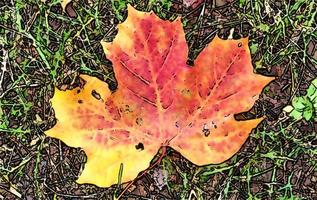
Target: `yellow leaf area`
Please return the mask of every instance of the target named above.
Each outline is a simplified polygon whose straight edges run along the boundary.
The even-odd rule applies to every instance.
[[[87,76],[81,76],[86,82],[83,88],[66,91],[60,91],[56,89],[52,102],[58,122],[51,130],[46,131],[46,135],[60,139],[70,146],[83,148],[87,155],[87,162],[84,169],[77,182],[82,183],[91,183],[101,186],[107,187],[117,183],[120,165],[123,164],[122,182],[130,181],[137,177],[138,173],[148,168],[151,160],[162,146],[170,146],[197,165],[204,165],[214,163],[220,163],[228,159],[238,151],[244,143],[252,129],[257,126],[261,119],[237,122],[232,115],[251,108],[262,89],[272,78],[257,75],[253,73],[247,39],[224,41],[216,37],[201,53],[196,60],[193,67],[186,65],[188,50],[180,18],[172,22],[160,20],[154,13],[145,13],[137,11],[129,7],[127,20],[118,26],[118,34],[112,43],[102,43],[107,57],[112,61],[118,82],[118,90],[111,93],[105,83],[95,78]],[[101,99],[93,97],[94,92],[100,93]]]

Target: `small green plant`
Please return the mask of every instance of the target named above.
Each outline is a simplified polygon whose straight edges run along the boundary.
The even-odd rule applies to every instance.
[[[289,112],[289,116],[296,120],[304,119],[307,121],[311,120],[315,120],[317,116],[317,79],[315,79],[311,84],[307,90],[307,94],[303,96],[295,96],[292,100],[291,105],[286,106],[284,109],[288,114]]]

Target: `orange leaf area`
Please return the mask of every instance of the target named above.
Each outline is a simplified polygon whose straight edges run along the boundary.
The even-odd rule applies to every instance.
[[[91,183],[101,186],[110,186],[117,183],[120,165],[123,164],[123,171],[122,182],[132,181],[143,170],[149,167],[149,164],[161,146],[169,146],[178,151],[189,160],[198,165],[223,162],[235,154],[244,143],[252,129],[257,126],[261,119],[237,122],[234,118],[233,114],[245,111],[251,108],[262,89],[272,78],[257,75],[253,73],[247,39],[223,41],[217,37],[204,49],[195,62],[195,67],[186,66],[186,60],[188,51],[180,18],[173,22],[160,20],[155,14],[139,12],[129,6],[127,20],[119,26],[118,34],[112,43],[102,43],[106,54],[113,63],[116,76],[118,80],[118,90],[111,93],[105,83],[95,78],[87,76],[81,76],[86,82],[83,88],[66,91],[56,90],[52,102],[58,122],[51,130],[46,131],[47,135],[60,139],[70,146],[83,148],[87,155],[87,162],[78,182],[83,183]],[[98,92],[101,98],[96,98],[91,94]],[[144,149],[135,147],[142,147],[142,142]]]

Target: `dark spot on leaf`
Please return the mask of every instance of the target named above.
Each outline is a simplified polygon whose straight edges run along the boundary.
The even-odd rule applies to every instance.
[[[210,130],[208,129],[203,129],[202,131],[204,135],[204,136],[208,137],[210,134]]]
[[[132,113],[133,111],[130,107],[130,106],[126,104],[124,107],[125,108],[121,108],[124,109],[122,111],[126,113]]]
[[[202,131],[205,137],[208,137],[210,134],[211,133],[210,130],[206,124],[204,124]]]
[[[136,118],[136,124],[140,126],[142,125],[143,121],[143,119],[141,118]]]
[[[81,104],[83,103],[83,100],[78,100],[78,103]]]
[[[135,145],[135,148],[138,150],[144,150],[144,146],[143,143],[137,143],[139,144]]]
[[[101,95],[97,92],[94,90],[93,89],[91,93],[92,95],[92,96],[98,100],[102,99],[101,98]]]
[[[179,128],[179,122],[177,120],[175,123],[176,128]]]

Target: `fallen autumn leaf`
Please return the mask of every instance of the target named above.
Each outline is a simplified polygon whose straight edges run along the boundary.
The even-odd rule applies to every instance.
[[[83,88],[66,91],[56,90],[52,102],[58,120],[56,125],[50,130],[46,131],[46,135],[60,139],[70,146],[83,148],[87,155],[87,162],[83,171],[77,182],[82,183],[92,183],[100,186],[107,187],[117,183],[120,165],[123,164],[122,182],[132,181],[143,170],[149,167],[150,162],[161,146],[170,146],[194,163],[200,165],[223,162],[236,153],[243,144],[251,131],[262,120],[235,121],[233,114],[245,111],[251,108],[262,89],[272,78],[254,74],[251,62],[247,39],[224,41],[216,37],[198,57],[193,68],[186,65],[188,51],[180,18],[172,22],[160,20],[154,13],[146,13],[137,11],[129,6],[127,20],[118,26],[119,32],[112,43],[103,43],[104,50],[107,56],[113,63],[116,76],[118,80],[118,91],[111,93],[104,82],[90,76],[82,76],[86,83]],[[101,98],[96,98],[92,95],[93,91],[98,93]]]

